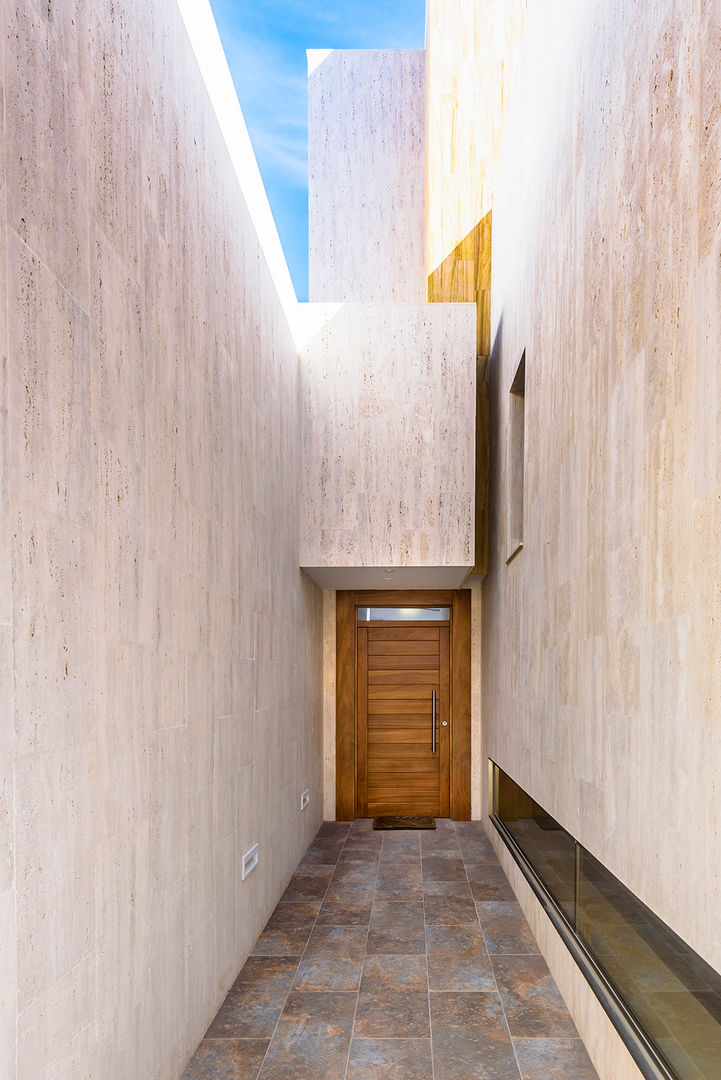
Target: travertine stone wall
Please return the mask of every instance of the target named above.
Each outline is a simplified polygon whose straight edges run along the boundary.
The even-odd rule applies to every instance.
[[[2,304],[0,400],[0,1074],[7,1080],[72,1077],[177,1080],[321,819],[322,594],[298,568],[298,376],[296,349],[176,5],[171,0],[2,3],[0,65],[4,111],[0,260]],[[245,883],[240,880],[240,854],[260,841],[260,865]],[[300,817],[299,796],[305,786],[313,792],[310,808]]]
[[[446,587],[458,587],[473,561],[473,504],[475,436],[475,310],[473,304],[346,304],[328,307],[326,320],[301,355],[301,408],[303,440],[303,506],[300,537],[300,560],[303,567],[434,567],[454,569],[456,576]],[[377,580],[374,587],[390,587]]]
[[[492,208],[496,181],[496,172],[514,64],[528,0],[485,0],[481,3],[469,3],[465,0],[426,0],[427,165],[426,271],[431,289],[429,299],[460,299],[463,286],[485,293],[487,276],[483,263],[490,250],[490,235],[474,235],[481,222],[490,234],[490,222],[484,222]],[[479,313],[479,333],[485,341],[487,324],[484,311]],[[454,287],[455,295],[448,295],[448,283]],[[486,347],[478,347],[479,354],[488,352]]]
[[[486,756],[490,755],[710,963],[721,970],[721,798],[721,315],[721,7],[692,0],[627,4],[531,0],[508,110],[494,206],[492,405],[493,409],[491,563],[483,599],[483,703]],[[506,566],[509,388],[523,349],[526,355],[524,549]]]
[[[425,186],[425,52],[417,50],[314,50],[309,52],[309,297],[311,301],[423,302],[426,298],[424,258]]]

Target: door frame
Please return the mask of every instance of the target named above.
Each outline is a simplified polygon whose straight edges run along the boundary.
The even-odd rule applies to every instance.
[[[453,820],[470,820],[471,798],[471,594],[469,589],[424,591],[408,590],[388,590],[336,591],[336,819],[340,821],[355,820],[357,812],[357,765],[358,749],[357,694],[357,607],[384,606],[451,606],[450,635],[450,815]]]

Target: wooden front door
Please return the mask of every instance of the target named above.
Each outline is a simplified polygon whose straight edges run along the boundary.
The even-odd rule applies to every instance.
[[[357,643],[358,735],[358,812],[361,817],[384,815],[425,815],[448,817],[450,811],[450,633],[448,625],[434,626],[395,625],[389,626],[359,627]]]

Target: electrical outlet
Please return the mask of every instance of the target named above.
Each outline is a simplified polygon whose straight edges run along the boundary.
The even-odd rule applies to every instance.
[[[300,806],[302,812],[309,804],[310,800],[310,790],[306,789],[301,795]]]
[[[258,864],[259,858],[259,844],[256,844],[243,855],[242,862],[242,880],[245,880]]]

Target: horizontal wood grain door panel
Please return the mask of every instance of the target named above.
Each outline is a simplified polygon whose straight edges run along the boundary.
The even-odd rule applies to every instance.
[[[360,816],[375,816],[381,814],[425,814],[444,817],[449,815],[450,705],[450,668],[449,627],[358,627],[358,812]],[[432,747],[432,694],[436,693],[436,752]]]

